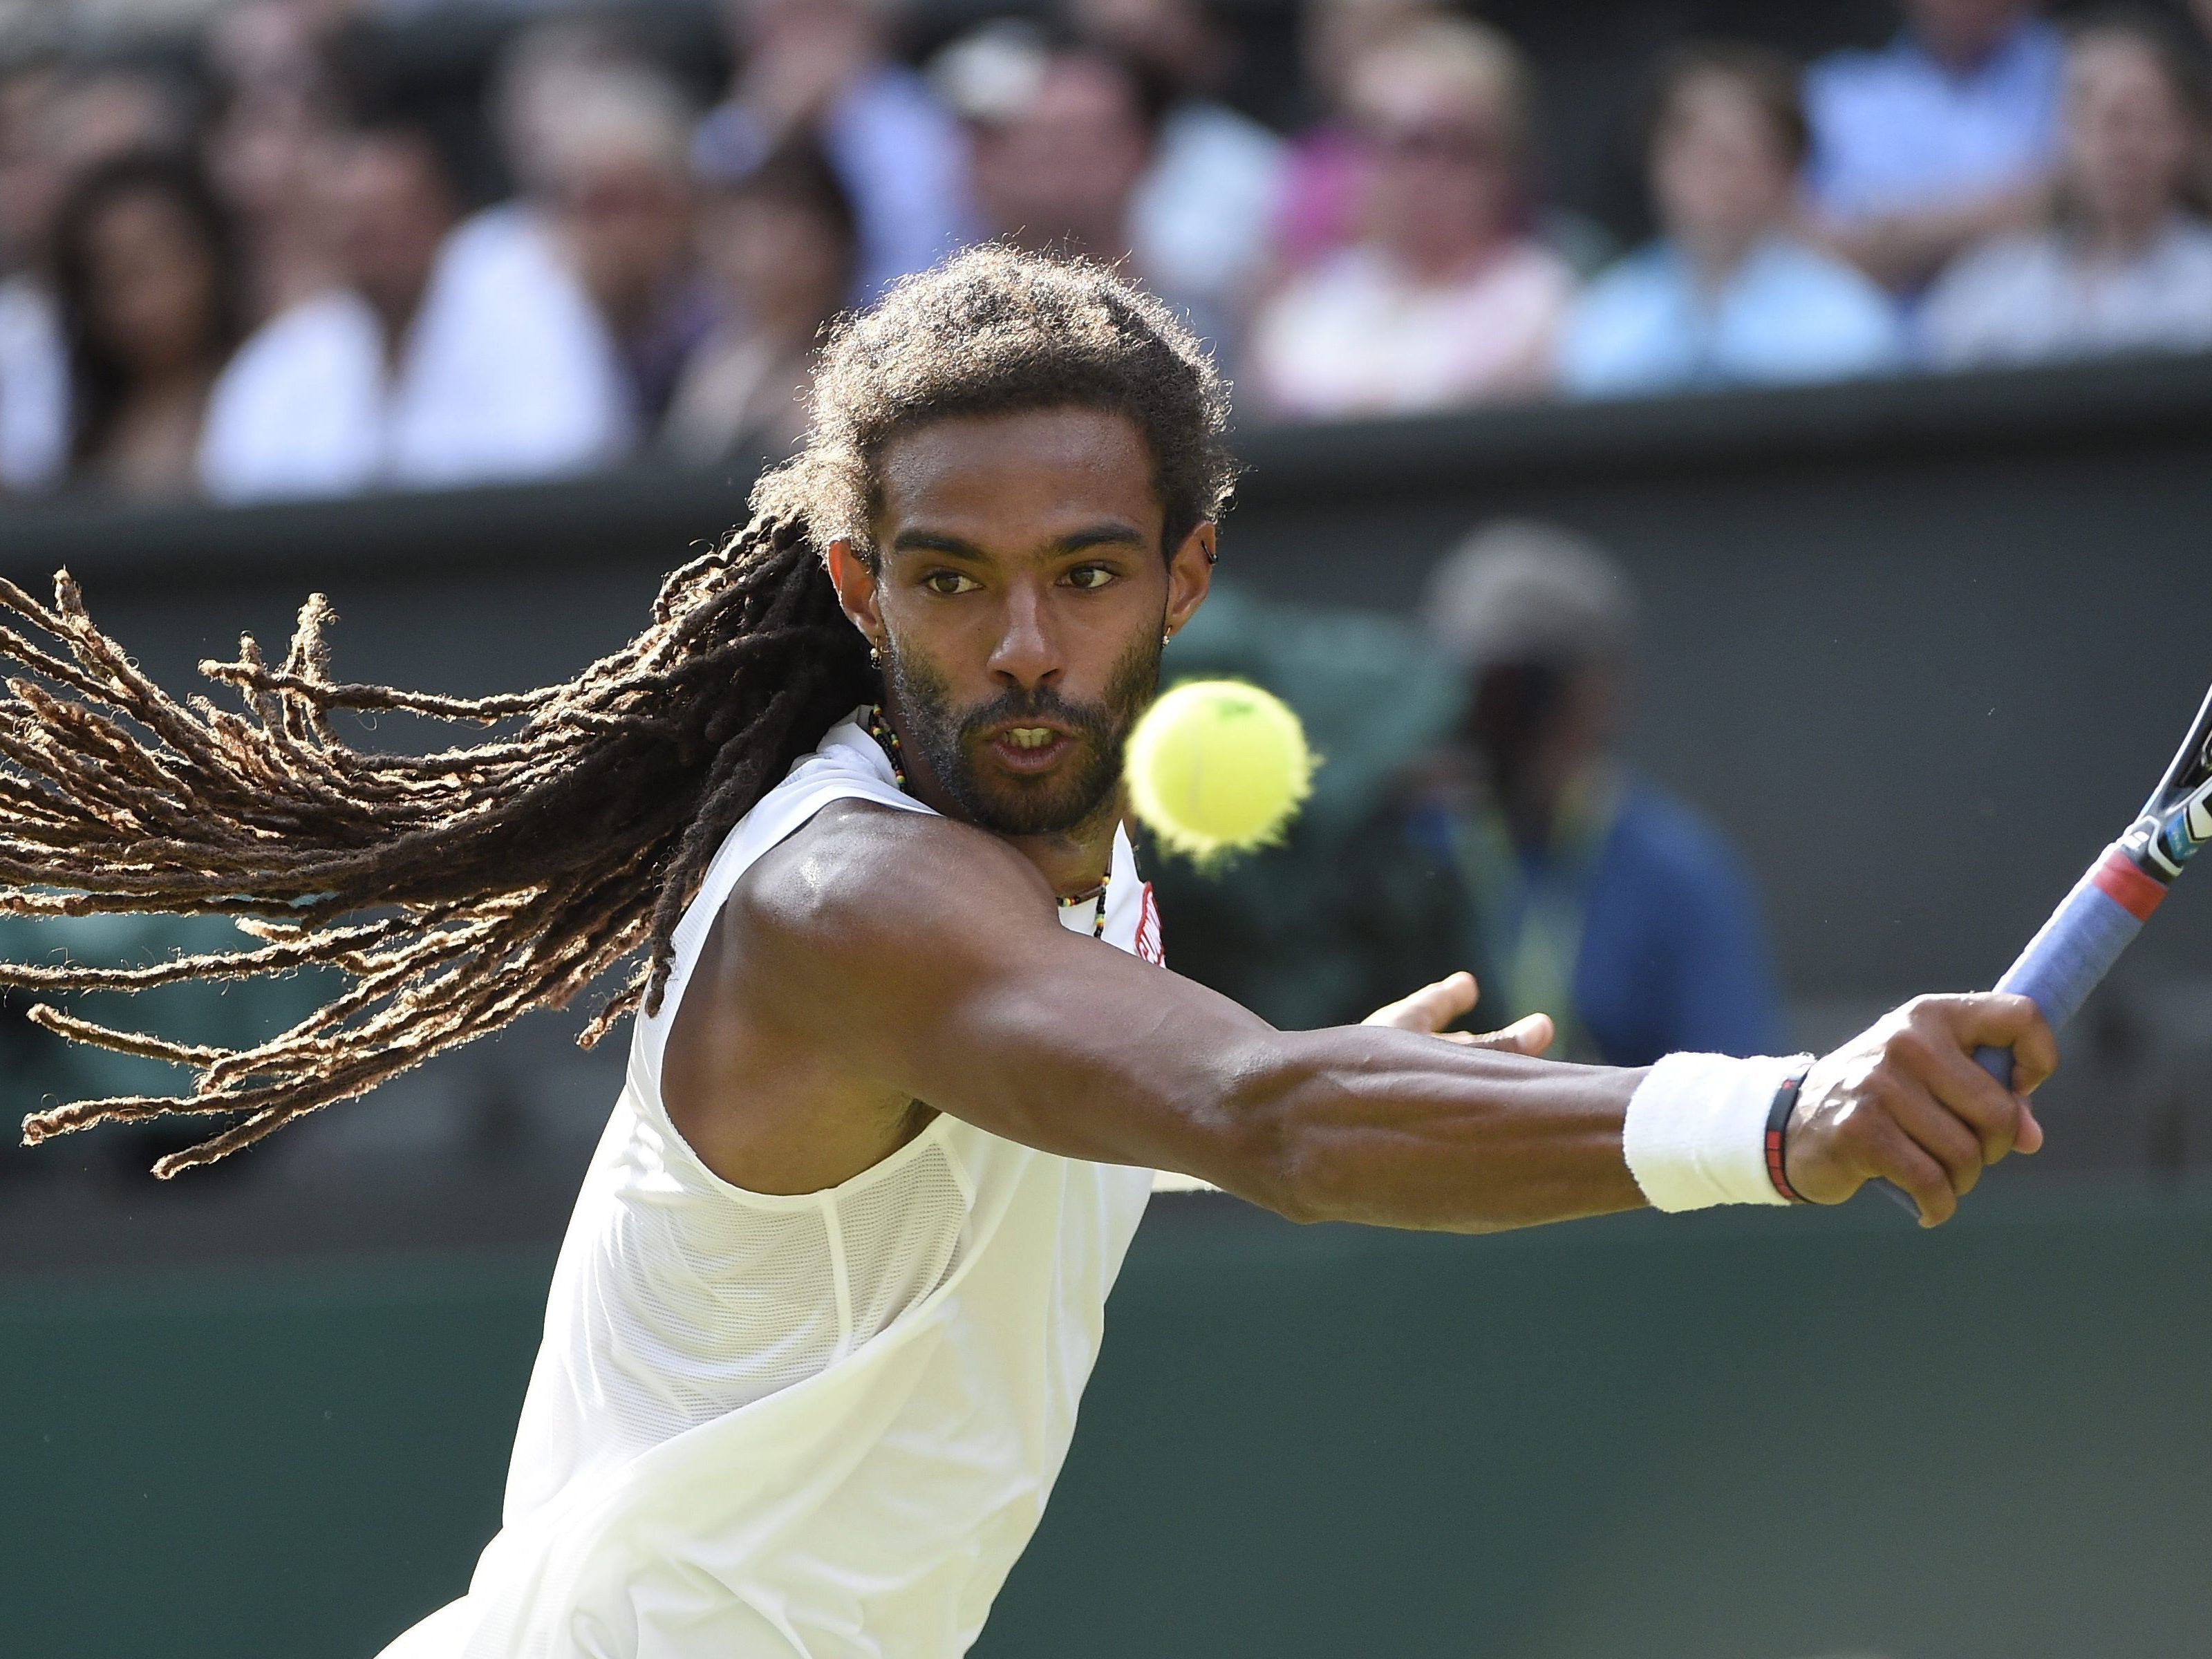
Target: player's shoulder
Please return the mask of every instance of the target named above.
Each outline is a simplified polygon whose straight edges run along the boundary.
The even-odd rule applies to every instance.
[[[758,858],[735,886],[725,911],[725,924],[741,930],[753,951],[796,948],[815,958],[851,957],[873,960],[888,950],[902,956],[949,947],[994,921],[1014,916],[1052,920],[1051,891],[1035,866],[1000,836],[945,817],[854,798],[834,801]]]

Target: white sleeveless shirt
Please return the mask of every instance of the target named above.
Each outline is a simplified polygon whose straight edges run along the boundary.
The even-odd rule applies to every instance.
[[[881,748],[849,717],[732,830],[674,933],[674,963],[660,1013],[635,1022],[624,1088],[590,1165],[554,1272],[544,1337],[520,1418],[499,1534],[483,1553],[467,1595],[398,1638],[387,1659],[948,1659],[966,1650],[1038,1520],[1065,1455],[1103,1330],[1103,1304],[1152,1188],[1152,1171],[1048,1155],[943,1115],[890,1157],[833,1188],[795,1197],[752,1194],[713,1175],[672,1127],[659,1090],[665,1038],[704,941],[739,877],[766,851],[841,798],[929,811],[899,789]],[[1102,945],[1160,959],[1158,918],[1124,833],[1115,833]],[[1096,903],[1061,907],[1062,924],[1090,934]]]

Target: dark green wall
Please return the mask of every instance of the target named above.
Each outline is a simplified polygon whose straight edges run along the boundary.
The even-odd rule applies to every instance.
[[[2155,1200],[1997,1199],[1926,1235],[1881,1204],[1836,1212],[1628,1218],[1482,1240],[1286,1228],[1213,1200],[1158,1200],[1110,1306],[1108,1343],[1060,1491],[978,1652],[993,1659],[1339,1659],[1346,1654],[1550,1659],[1799,1659],[1852,1652],[1906,1659],[2164,1659],[2205,1650],[2212,1571],[2212,1192]],[[546,1262],[418,1258],[368,1267],[200,1270],[46,1284],[0,1295],[0,1651],[75,1659],[329,1659],[362,1655],[461,1586],[489,1529],[538,1327]]]
[[[1641,583],[1647,613],[1636,756],[1743,842],[1770,903],[1788,989],[1799,997],[1876,998],[1991,980],[2148,789],[2212,673],[2212,357],[1597,404],[1541,406],[1432,420],[1252,434],[1240,442],[1251,470],[1224,531],[1222,570],[1266,596],[1392,612],[1412,606],[1430,564],[1468,526],[1493,514],[1536,514],[1583,527],[1615,548]],[[0,514],[0,572],[33,583],[64,562],[83,580],[95,614],[161,675],[184,681],[201,656],[230,653],[241,626],[280,639],[307,590],[329,591],[344,618],[335,636],[338,673],[473,694],[562,678],[635,629],[659,574],[742,516],[742,477],[692,473],[247,511],[131,512],[67,506]],[[2212,900],[2185,890],[2130,959],[2178,970],[2203,959]],[[392,718],[379,740],[420,741],[411,721]]]
[[[1633,757],[1733,835],[1758,878],[1802,1042],[1836,1041],[1877,1008],[1920,990],[1990,984],[2156,777],[2212,670],[2212,356],[1603,404],[1533,406],[1431,420],[1255,433],[1240,441],[1251,470],[1223,532],[1223,573],[1263,599],[1405,615],[1435,558],[1468,526],[1497,514],[1539,514],[1585,528],[1614,547],[1641,583],[1646,613]],[[64,562],[82,580],[96,616],[159,676],[182,686],[201,657],[233,652],[241,626],[274,644],[312,588],[337,600],[337,672],[473,694],[562,678],[634,630],[662,573],[742,516],[743,477],[690,472],[236,511],[131,511],[69,504],[0,514],[0,572],[34,583]],[[2211,1141],[2212,881],[2185,883],[2081,1023],[2052,1097],[2059,1162],[2114,1168],[2201,1163]],[[549,1100],[573,1087],[575,1124],[598,1122],[604,1083],[559,1051],[562,1022],[547,1020],[425,1074],[424,1088]],[[0,1012],[0,1062],[15,1097],[76,1090],[30,1072],[54,1056],[10,1053],[21,1021]],[[444,732],[394,715],[365,740],[417,745]],[[1327,628],[1305,628],[1292,648],[1336,667]],[[1316,894],[1285,891],[1279,915],[1312,916]],[[1246,954],[1296,966],[1296,937]]]

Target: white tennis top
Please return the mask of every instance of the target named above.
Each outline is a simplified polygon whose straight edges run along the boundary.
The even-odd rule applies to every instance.
[[[674,934],[674,963],[660,1014],[635,1021],[624,1088],[592,1159],[560,1254],[514,1453],[500,1533],[483,1553],[467,1595],[398,1638],[384,1659],[940,1659],[964,1652],[1038,1521],[1072,1437],[1078,1401],[1101,1341],[1104,1302],[1148,1199],[1153,1172],[1050,1156],[942,1115],[889,1158],[831,1189],[798,1197],[755,1194],[710,1173],[672,1127],[659,1092],[662,1048],[703,941],[734,884],[757,858],[837,799],[930,811],[900,791],[879,746],[848,718],[732,829]],[[1125,835],[1116,832],[1103,945],[1159,959],[1158,921]],[[1090,934],[1096,906],[1062,907],[1063,924]]]

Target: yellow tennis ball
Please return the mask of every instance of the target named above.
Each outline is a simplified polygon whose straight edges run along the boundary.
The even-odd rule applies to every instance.
[[[1161,696],[1139,721],[1127,743],[1125,766],[1133,807],[1167,847],[1208,865],[1226,854],[1277,842],[1310,790],[1314,759],[1297,715],[1280,700],[1255,685],[1231,680],[1194,680],[1177,684]]]

